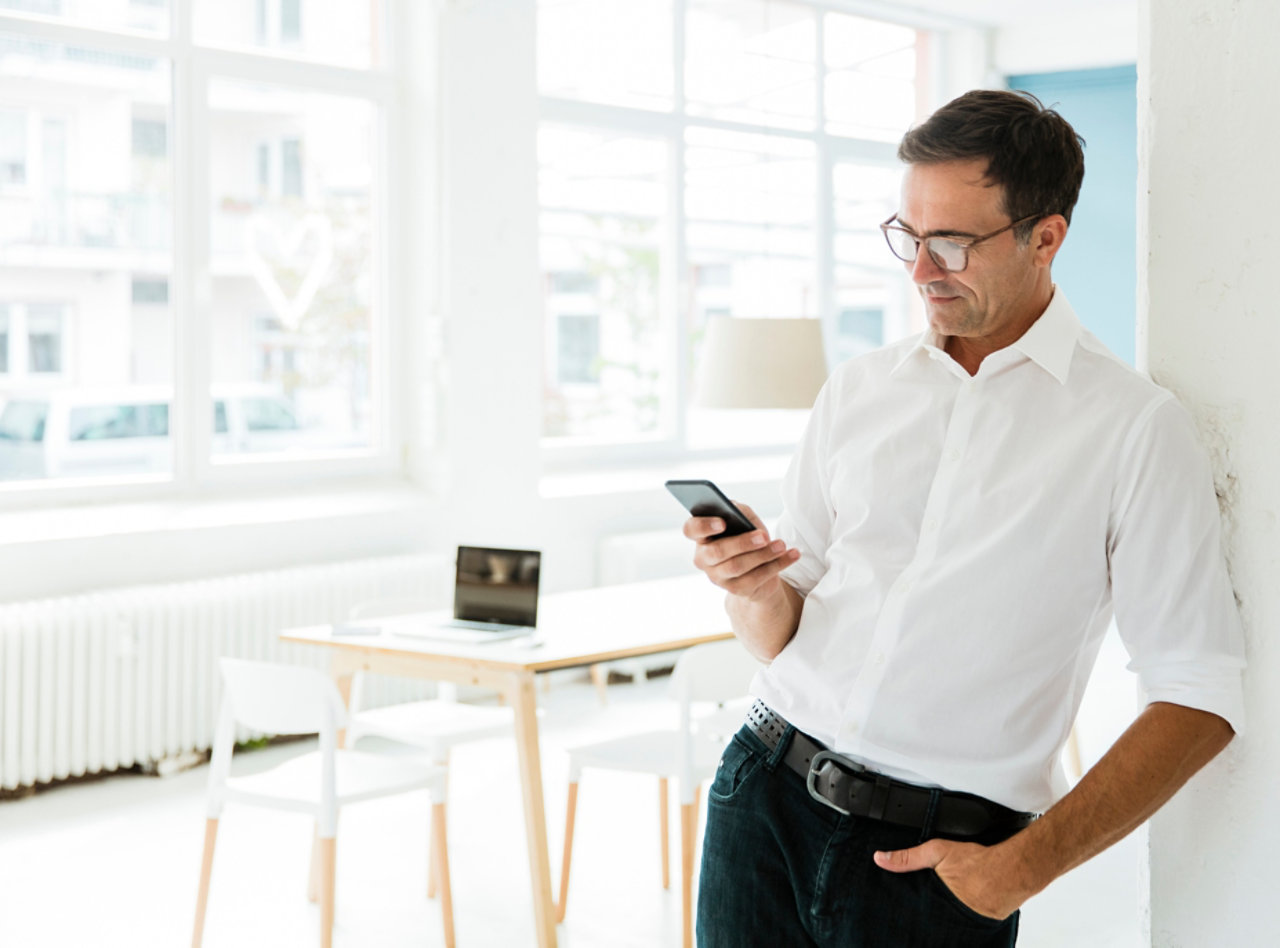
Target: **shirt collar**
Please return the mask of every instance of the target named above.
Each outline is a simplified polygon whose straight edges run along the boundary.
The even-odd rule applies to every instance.
[[[1032,326],[1009,348],[1018,350],[1050,374],[1061,384],[1066,384],[1072,358],[1082,329],[1079,321],[1061,289],[1056,287],[1050,304]]]
[[[1008,347],[1019,352],[1038,365],[1062,384],[1066,384],[1072,357],[1082,329],[1079,321],[1061,289],[1057,287],[1047,308],[1022,337]],[[943,353],[945,339],[938,336],[932,328],[926,328],[912,343],[891,371],[894,375],[919,353],[931,350]]]

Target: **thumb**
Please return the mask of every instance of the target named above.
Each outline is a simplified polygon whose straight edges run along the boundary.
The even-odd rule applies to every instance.
[[[936,867],[942,860],[943,854],[934,839],[923,844],[909,849],[894,851],[876,851],[873,858],[878,867],[892,872],[911,872]]]

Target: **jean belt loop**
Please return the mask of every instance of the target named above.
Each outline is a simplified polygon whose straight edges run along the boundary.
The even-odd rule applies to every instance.
[[[922,843],[932,837],[935,823],[937,810],[942,797],[942,791],[938,789],[931,789],[925,816],[921,829],[921,834],[918,842]]]
[[[793,725],[787,724],[786,728],[776,747],[769,756],[765,759],[764,764],[770,772],[775,771],[778,765],[784,758],[792,742],[796,729]]]

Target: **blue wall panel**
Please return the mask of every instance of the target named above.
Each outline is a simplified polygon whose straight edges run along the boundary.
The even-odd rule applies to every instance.
[[[1085,179],[1065,244],[1053,266],[1055,282],[1063,289],[1084,324],[1120,357],[1133,365],[1135,352],[1136,306],[1136,189],[1137,183],[1136,66],[1117,68],[1009,76],[1008,87],[1030,92],[1066,118],[1085,139]]]

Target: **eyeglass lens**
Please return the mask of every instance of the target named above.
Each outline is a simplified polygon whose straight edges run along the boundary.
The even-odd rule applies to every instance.
[[[892,250],[898,257],[906,262],[916,261],[918,245],[923,243],[934,262],[944,269],[951,271],[963,270],[967,263],[966,247],[944,237],[930,237],[920,241],[905,231],[894,229],[887,229],[886,233]]]

